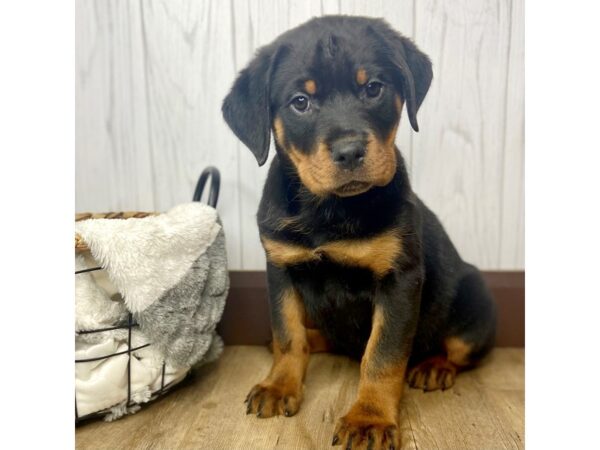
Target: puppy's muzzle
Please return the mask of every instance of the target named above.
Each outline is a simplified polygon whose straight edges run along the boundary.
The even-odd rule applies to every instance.
[[[332,158],[334,162],[339,168],[347,170],[353,170],[358,168],[363,164],[366,153],[366,146],[364,142],[360,141],[349,141],[345,140],[332,145]]]

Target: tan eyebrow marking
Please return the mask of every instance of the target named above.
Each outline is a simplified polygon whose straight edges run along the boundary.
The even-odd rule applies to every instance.
[[[363,68],[359,68],[356,74],[356,80],[358,84],[362,86],[363,85],[368,81],[368,75],[365,69]]]
[[[315,81],[311,79],[305,81],[304,86],[305,89],[308,94],[313,95],[316,93],[317,87]]]

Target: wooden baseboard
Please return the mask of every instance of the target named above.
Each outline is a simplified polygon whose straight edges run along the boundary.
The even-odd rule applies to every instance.
[[[267,288],[266,273],[262,271],[230,271],[230,289],[222,320],[218,327],[218,331],[227,345],[265,345],[271,338],[269,313],[267,301]],[[525,276],[524,271],[487,271],[482,273],[496,301],[498,308],[497,346],[504,347],[525,347]]]

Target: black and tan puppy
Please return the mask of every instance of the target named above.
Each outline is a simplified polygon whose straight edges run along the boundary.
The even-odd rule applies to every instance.
[[[277,153],[271,165],[258,212],[260,236],[266,252],[273,341],[274,362],[268,377],[252,389],[247,398],[248,412],[263,417],[295,415],[300,406],[309,352],[329,349],[362,358],[358,398],[346,415],[339,420],[333,441],[349,448],[399,448],[398,411],[405,378],[411,386],[428,391],[452,387],[457,371],[475,363],[492,347],[495,331],[495,306],[478,270],[461,259],[435,215],[417,197],[411,189],[404,161],[394,143],[401,113],[405,106],[412,127],[418,132],[417,113],[432,81],[431,62],[412,42],[389,28],[385,21],[358,17],[330,16],[312,20],[283,34],[273,43],[260,49],[253,61],[240,74],[223,105],[224,118],[238,137],[250,148],[261,166],[267,159],[272,129]]]

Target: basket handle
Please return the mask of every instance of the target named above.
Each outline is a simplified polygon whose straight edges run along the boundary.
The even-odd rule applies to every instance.
[[[219,194],[220,184],[220,173],[218,169],[212,165],[203,170],[198,180],[193,197],[193,201],[200,201],[207,180],[210,175],[211,181],[208,199],[208,205],[216,209]]]

